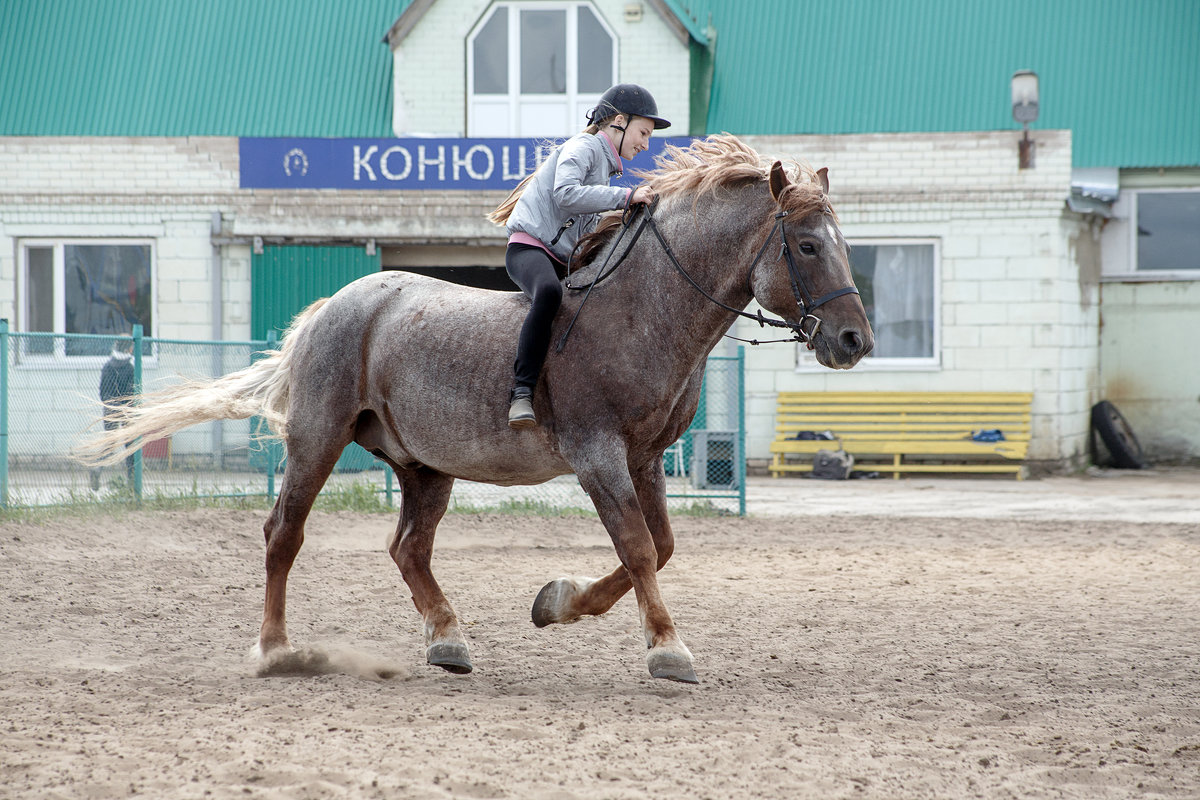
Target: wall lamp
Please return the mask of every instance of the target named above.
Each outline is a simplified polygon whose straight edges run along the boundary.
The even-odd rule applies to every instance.
[[[1012,115],[1015,121],[1023,124],[1024,135],[1019,144],[1019,169],[1033,168],[1035,144],[1029,137],[1029,123],[1036,121],[1039,111],[1039,86],[1037,73],[1029,70],[1021,70],[1014,73],[1011,80]]]

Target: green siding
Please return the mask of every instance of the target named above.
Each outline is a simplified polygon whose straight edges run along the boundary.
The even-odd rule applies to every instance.
[[[389,136],[391,129],[391,51],[380,40],[407,4],[407,0],[201,0],[2,0],[0,8],[0,135],[175,136]]]
[[[267,246],[261,254],[253,254],[251,265],[251,319],[252,337],[264,340],[269,329],[282,333],[296,314],[315,300],[333,295],[345,285],[360,277],[381,270],[379,255],[367,256],[362,248],[345,247]],[[359,471],[370,468],[375,462],[374,457],[354,442],[344,450],[335,467],[339,471]],[[270,469],[279,465],[279,455],[260,443],[252,443],[251,465],[260,469]],[[259,431],[264,423],[256,419],[253,430]]]
[[[331,296],[347,284],[360,277],[381,270],[380,255],[367,256],[363,248],[341,247],[266,246],[261,254],[253,255],[251,265],[251,336],[256,339],[265,339],[268,330],[273,329],[282,334],[296,314],[317,299]]]
[[[1030,68],[1040,75],[1041,113],[1034,129],[1072,129],[1075,166],[1182,166],[1200,164],[1200,2],[1189,0],[807,0],[686,0],[687,11],[702,20],[712,13],[717,57],[707,130],[758,134],[953,131],[1019,129],[1011,117],[1009,83],[1013,71]]]
[[[1009,109],[1009,78],[1017,69],[1034,69],[1041,78],[1041,116],[1033,128],[1072,130],[1075,166],[1175,167],[1200,165],[1200,0],[664,0],[692,31],[692,133],[727,131],[742,134],[819,134],[1017,129]],[[412,0],[3,0],[0,4],[0,135],[170,135],[370,137],[391,135],[391,53],[379,40]],[[703,43],[710,19],[715,36]]]

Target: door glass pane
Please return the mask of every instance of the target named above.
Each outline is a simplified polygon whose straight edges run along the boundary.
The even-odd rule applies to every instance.
[[[142,324],[147,335],[152,335],[150,249],[149,245],[65,245],[64,250],[64,265],[65,333],[129,335],[134,323]],[[102,355],[108,352],[112,343],[108,340],[67,341],[67,355]]]
[[[578,58],[577,69],[578,91],[584,93],[603,93],[612,83],[613,66],[612,61],[612,39],[593,12],[587,6],[579,6],[578,11]]]
[[[1200,270],[1200,192],[1140,192],[1137,197],[1137,270]]]
[[[566,94],[565,60],[566,56],[566,14],[565,10],[549,11],[538,11],[522,10],[521,15],[520,42],[521,54],[521,93],[526,94]]]
[[[475,94],[506,94],[508,90],[508,8],[500,7],[484,25],[475,38],[473,45],[474,64],[473,69]]]
[[[932,245],[868,245],[854,244],[851,256],[852,275],[860,294],[875,336],[875,347],[870,356],[878,358],[933,358],[934,331],[933,284],[934,249]]]
[[[28,317],[24,329],[31,332],[52,332],[54,328],[54,252],[52,247],[28,247],[26,251],[27,281],[26,292]],[[47,338],[30,339],[25,341],[25,352],[30,353],[47,354],[53,352],[53,339]]]

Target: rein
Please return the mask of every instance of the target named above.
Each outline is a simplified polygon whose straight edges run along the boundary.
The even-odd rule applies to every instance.
[[[644,207],[642,219],[629,243],[610,269],[608,263],[632,223],[632,216],[623,220],[621,230],[613,247],[593,279],[586,287],[565,282],[566,288],[576,291],[587,290],[584,298],[558,344],[557,351],[561,352],[578,316],[596,284],[613,274],[629,254],[646,227],[651,229],[671,264],[688,282],[691,286],[712,303],[739,316],[755,321],[762,327],[787,328],[793,333],[792,338],[763,341],[742,339],[725,334],[726,338],[755,345],[779,342],[797,342],[809,344],[820,328],[822,320],[811,312],[839,296],[860,293],[853,285],[833,291],[814,299],[811,289],[797,265],[786,237],[785,220],[790,212],[782,209],[774,214],[775,223],[751,265],[749,273],[751,277],[778,231],[781,244],[780,255],[786,262],[793,294],[802,313],[798,323],[764,316],[760,308],[755,315],[733,307],[712,296],[683,268],[655,222],[653,212],[659,202],[656,197],[649,206]],[[806,331],[805,323],[811,320],[811,325]]]

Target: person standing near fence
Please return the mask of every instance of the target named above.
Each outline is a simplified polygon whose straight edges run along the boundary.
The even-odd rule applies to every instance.
[[[113,343],[113,348],[109,358],[102,368],[99,386],[99,397],[104,406],[104,417],[103,424],[106,432],[121,426],[113,417],[112,410],[131,404],[135,391],[135,380],[132,349],[133,343],[132,338],[116,338]],[[127,479],[132,486],[134,476],[134,458],[131,454],[125,461]],[[98,490],[100,482],[100,469],[93,469],[91,479],[93,490]]]

